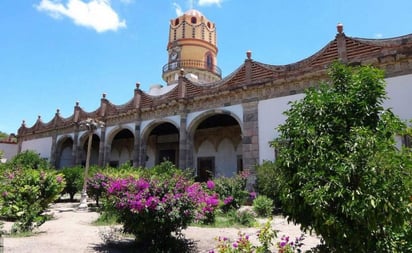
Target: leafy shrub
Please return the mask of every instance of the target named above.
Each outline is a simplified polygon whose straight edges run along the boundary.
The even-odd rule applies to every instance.
[[[6,218],[16,220],[14,232],[20,232],[31,231],[35,226],[39,226],[46,221],[46,217],[43,213],[53,201],[57,199],[64,187],[65,183],[63,175],[58,174],[54,171],[49,170],[19,169],[5,171],[1,177],[0,182],[1,202],[0,215]]]
[[[142,178],[143,177],[148,178],[167,179],[172,177],[175,175],[180,175],[186,177],[184,178],[192,179],[193,177],[192,171],[188,170],[183,170],[176,167],[172,162],[168,161],[165,161],[151,168],[147,169],[140,169]]]
[[[280,196],[281,188],[283,184],[282,178],[278,168],[275,162],[268,161],[264,161],[261,165],[257,165],[255,169],[256,171],[256,181],[255,186],[258,193],[266,196],[273,200],[275,207],[280,208],[281,206]]]
[[[248,174],[247,172],[243,172],[233,177],[220,177],[215,179],[214,182],[215,186],[214,189],[218,194],[220,199],[223,201],[222,206],[222,210],[227,211],[231,209],[238,209],[241,205],[245,203],[249,196],[249,192],[246,190],[246,186]]]
[[[63,188],[62,194],[69,194],[70,198],[70,202],[74,200],[74,195],[79,192],[81,192],[83,186],[84,168],[83,168],[79,166],[75,166],[77,167],[65,168],[58,171],[63,174],[65,179],[66,184],[64,190]]]
[[[38,154],[33,151],[29,150],[20,153],[15,156],[7,163],[10,169],[11,168],[18,168],[37,169],[46,169],[50,168],[50,164],[45,159],[41,158]]]
[[[142,178],[138,179],[132,178],[118,179],[114,180],[109,183],[107,192],[110,202],[118,210],[120,219],[126,233],[132,233],[139,241],[147,243],[154,247],[162,247],[162,243],[171,238],[171,233],[174,232],[179,235],[181,230],[187,227],[191,222],[204,219],[208,213],[213,212],[218,203],[217,196],[207,194],[200,183],[194,183],[179,175],[176,175],[171,178],[162,180],[149,178]]]
[[[294,222],[301,224],[302,228],[308,230],[314,229],[323,239],[329,252],[394,252],[405,243],[411,245],[412,237],[405,238],[405,226],[409,226],[412,219],[412,206],[409,198],[412,194],[410,185],[412,163],[410,151],[397,150],[394,138],[395,134],[402,134],[405,130],[405,125],[391,111],[383,109],[382,105],[386,95],[382,71],[369,67],[351,68],[342,64],[334,64],[330,71],[331,84],[321,84],[318,88],[308,90],[305,97],[300,101],[293,102],[290,109],[285,113],[288,117],[284,124],[279,127],[280,137],[272,144],[281,150],[276,161],[284,184],[281,191],[282,211]]]
[[[257,214],[259,216],[265,217],[269,217],[272,215],[273,207],[273,200],[263,195],[259,195],[258,197],[253,200],[253,209]]]
[[[241,208],[237,210],[231,209],[233,210],[229,211],[233,217],[236,223],[240,224],[247,227],[250,227],[254,225],[255,221],[256,214],[252,209],[247,206],[246,208]]]

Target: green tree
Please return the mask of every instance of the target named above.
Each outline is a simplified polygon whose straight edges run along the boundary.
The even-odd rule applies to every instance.
[[[0,140],[7,139],[9,135],[7,133],[0,131]]]
[[[10,166],[14,168],[18,168],[37,169],[46,169],[50,168],[50,164],[44,159],[39,156],[39,154],[35,153],[36,152],[30,150],[26,150],[26,151],[20,153],[15,156],[9,163]]]
[[[281,198],[283,210],[290,220],[300,224],[304,230],[313,230],[322,237],[328,252],[404,252],[412,243],[410,235],[411,220],[411,199],[412,191],[410,186],[412,162],[410,151],[396,149],[394,134],[404,133],[406,126],[389,110],[384,110],[382,104],[386,96],[382,71],[372,67],[360,67],[352,68],[336,62],[330,69],[330,83],[324,83],[315,88],[309,89],[302,100],[291,103],[291,108],[285,113],[288,118],[284,124],[279,127],[280,137],[271,143],[279,149],[279,156],[276,163],[284,184],[281,188]]]

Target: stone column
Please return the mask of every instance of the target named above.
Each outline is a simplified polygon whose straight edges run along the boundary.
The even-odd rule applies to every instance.
[[[76,125],[74,128],[73,144],[72,151],[72,158],[73,160],[72,164],[76,165],[80,165],[81,161],[80,160],[80,156],[79,152],[78,152],[80,148],[78,146],[79,140],[79,127]]]
[[[140,150],[141,144],[141,137],[140,135],[141,121],[137,121],[135,127],[134,136],[135,136],[134,140],[133,157],[133,166],[136,167],[143,166],[141,162],[141,148]]]
[[[188,155],[188,149],[187,130],[187,117],[186,113],[184,113],[180,115],[180,119],[179,138],[179,160],[178,167],[182,169],[186,169],[188,165],[187,161]]]
[[[256,178],[254,168],[259,162],[259,148],[258,115],[258,103],[257,99],[248,99],[250,100],[243,103],[243,136],[242,140],[243,166],[244,169],[250,171],[251,173],[247,183],[247,189],[251,190]]]
[[[337,26],[337,32],[338,32],[336,36],[338,53],[338,57],[341,62],[346,63],[347,61],[347,56],[346,41],[346,37],[344,33],[343,32],[343,26],[340,22]]]
[[[104,166],[105,162],[105,146],[106,132],[106,128],[105,126],[100,129],[100,138],[99,149],[98,162],[98,166]]]

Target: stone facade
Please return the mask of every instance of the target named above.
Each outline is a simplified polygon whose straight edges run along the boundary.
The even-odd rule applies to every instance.
[[[185,70],[180,70],[176,83],[170,83],[167,92],[154,96],[141,90],[137,83],[132,99],[122,105],[114,105],[103,94],[99,108],[92,112],[85,112],[76,102],[73,115],[63,119],[58,112],[49,123],[43,123],[40,116],[34,126],[28,127],[23,123],[18,132],[19,150],[36,149],[41,145],[44,150],[41,154],[57,167],[61,167],[84,163],[87,134],[80,126],[80,122],[88,118],[97,119],[105,123],[103,127],[96,130],[93,139],[92,164],[116,166],[128,161],[132,162],[135,166],[152,166],[167,158],[182,168],[196,168],[200,176],[205,170],[213,170],[215,175],[229,175],[243,169],[251,169],[262,161],[262,153],[270,154],[269,144],[264,140],[271,139],[259,123],[272,115],[262,114],[261,104],[274,105],[274,115],[281,115],[282,105],[294,99],[307,88],[316,86],[319,82],[327,79],[327,69],[333,61],[339,60],[350,65],[373,65],[384,70],[388,78],[405,76],[406,80],[401,88],[412,92],[412,34],[390,39],[364,39],[349,37],[344,34],[342,25],[338,25],[336,37],[317,53],[296,63],[284,65],[270,65],[253,60],[251,52],[247,52],[245,61],[232,73],[221,80],[205,83],[197,82],[186,75]],[[412,114],[409,109],[406,117],[412,119]],[[275,129],[275,124],[270,128]]]

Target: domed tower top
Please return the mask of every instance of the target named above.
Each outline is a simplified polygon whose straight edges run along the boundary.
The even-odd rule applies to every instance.
[[[176,83],[179,72],[182,68],[198,82],[201,83],[212,82],[221,79],[221,72],[217,65],[217,53],[218,51],[215,24],[206,18],[202,13],[197,10],[192,9],[187,11],[182,15],[170,21],[169,35],[169,39],[167,47],[168,55],[168,62],[163,68],[163,78],[168,85]]]

